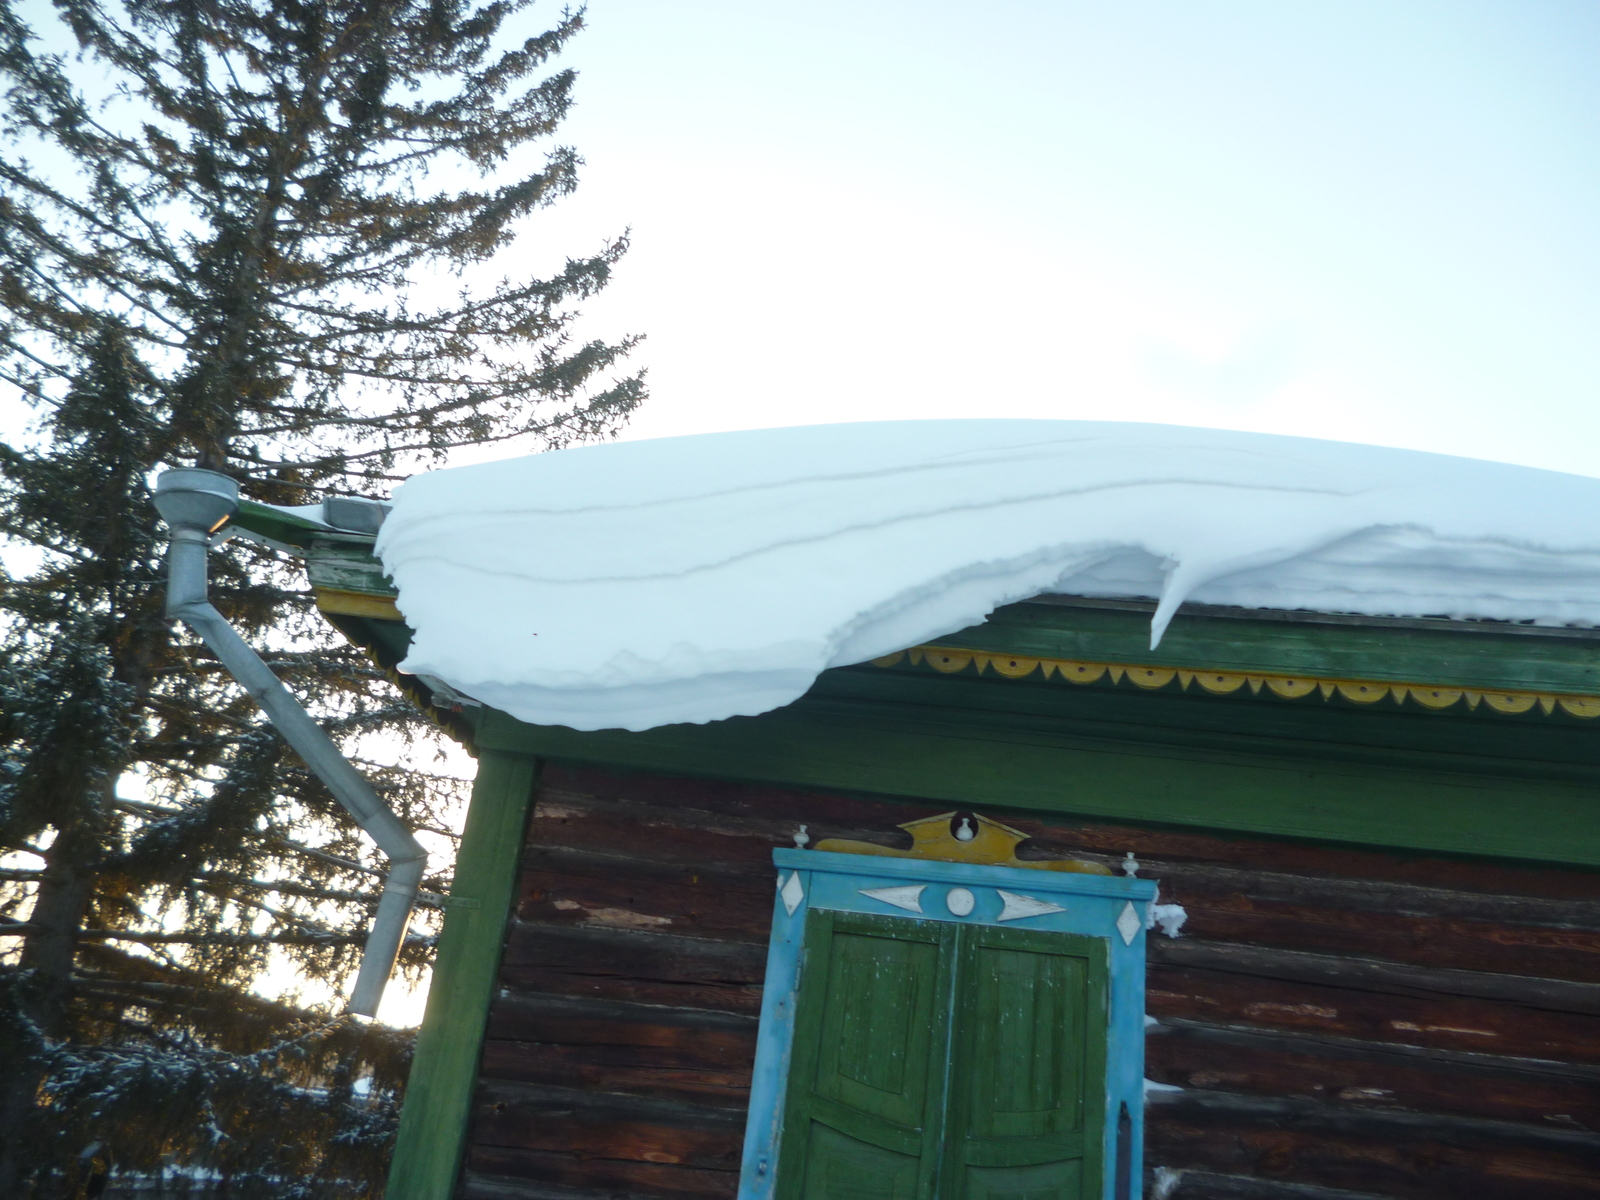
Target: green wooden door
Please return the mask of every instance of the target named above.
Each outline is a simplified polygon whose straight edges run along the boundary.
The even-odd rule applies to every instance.
[[[1104,945],[1095,939],[1015,929],[968,926],[960,927],[941,1196],[953,1200],[1083,1200],[1100,1192],[1106,1036],[1106,978]]]
[[[928,1196],[936,1172],[949,1006],[949,976],[953,961],[953,927],[892,918],[814,910],[808,916],[778,1187],[778,1196],[800,1200],[914,1200]]]
[[[1106,1015],[1105,947],[1094,938],[813,910],[808,916],[777,1186],[778,1200],[1088,1200],[1099,1193]]]

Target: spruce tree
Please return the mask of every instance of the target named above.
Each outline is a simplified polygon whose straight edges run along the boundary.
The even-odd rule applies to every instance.
[[[644,395],[640,377],[622,373],[629,342],[577,341],[572,306],[605,284],[625,245],[620,238],[540,279],[500,266],[527,216],[573,190],[579,161],[572,149],[545,146],[572,101],[573,74],[545,67],[583,23],[576,12],[529,38],[515,37],[527,0],[54,0],[77,53],[51,54],[10,0],[0,0],[0,73],[7,88],[0,170],[0,403],[26,402],[34,415],[0,446],[0,529],[10,570],[0,602],[0,1112],[0,1196],[95,1195],[109,1173],[152,1173],[172,1165],[209,1172],[233,1196],[370,1196],[380,1187],[409,1045],[405,1033],[339,1018],[336,1005],[261,998],[252,989],[276,954],[337,989],[354,966],[377,893],[382,859],[198,641],[162,617],[164,537],[148,500],[155,471],[196,464],[233,475],[251,499],[298,505],[325,493],[382,496],[394,480],[465,445],[545,448],[612,432]],[[235,541],[212,554],[213,600],[347,746],[380,733],[426,749],[433,733],[366,660],[328,635],[295,575],[258,546]],[[413,828],[444,838],[458,789],[443,776],[364,763],[380,792]],[[401,960],[415,974],[430,958],[424,912]],[[426,890],[448,889],[448,855],[437,855]]]

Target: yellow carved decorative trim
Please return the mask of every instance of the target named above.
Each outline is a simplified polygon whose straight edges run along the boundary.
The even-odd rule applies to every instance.
[[[872,660],[872,665],[889,668],[908,660],[913,666],[924,663],[941,673],[956,673],[974,664],[979,675],[991,670],[1008,679],[1024,679],[1039,671],[1045,679],[1056,677],[1077,684],[1091,684],[1108,676],[1114,685],[1126,683],[1149,690],[1165,687],[1177,679],[1183,691],[1194,685],[1211,694],[1229,694],[1247,686],[1258,695],[1262,689],[1291,700],[1319,692],[1325,701],[1336,693],[1352,703],[1372,704],[1391,696],[1397,704],[1410,701],[1429,709],[1446,709],[1463,702],[1474,711],[1481,704],[1498,713],[1524,713],[1538,706],[1548,716],[1558,707],[1574,717],[1588,718],[1600,717],[1600,697],[1535,692],[1461,689],[1429,684],[1322,678],[1304,675],[1278,675],[1078,661],[1011,655],[929,645]]]
[[[403,618],[391,597],[335,589],[319,588],[315,591],[316,604],[320,611],[341,615],[356,616],[402,622]]]
[[[973,814],[975,828],[963,819],[962,828],[969,832],[965,841],[952,833],[951,823],[958,813],[950,812],[901,824],[900,828],[912,834],[913,844],[907,851],[850,839],[823,839],[816,844],[816,850],[877,856],[1007,866],[1059,872],[1110,875],[1112,871],[1101,864],[1079,860],[1024,861],[1015,858],[1015,849],[1028,835],[980,814]]]

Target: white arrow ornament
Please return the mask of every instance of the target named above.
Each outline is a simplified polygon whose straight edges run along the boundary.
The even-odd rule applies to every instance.
[[[909,911],[919,913],[923,911],[920,902],[920,896],[927,885],[907,885],[882,888],[860,889],[860,894],[898,908]]]
[[[1003,908],[998,918],[1001,922],[1021,919],[1066,911],[1063,906],[1023,895],[1011,893],[1002,889],[996,889],[1003,902]]]

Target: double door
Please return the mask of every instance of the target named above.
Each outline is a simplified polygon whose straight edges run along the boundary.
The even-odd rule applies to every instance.
[[[1090,1200],[1102,1195],[1107,999],[1106,943],[1093,937],[812,909],[807,920],[777,1181],[777,1200]]]

